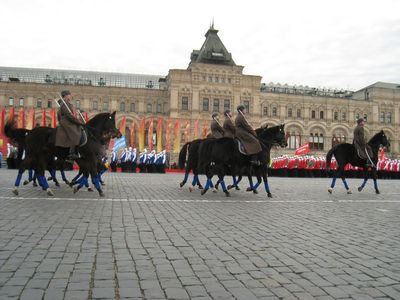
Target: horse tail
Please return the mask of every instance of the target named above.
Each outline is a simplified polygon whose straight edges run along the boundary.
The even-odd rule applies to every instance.
[[[179,157],[178,164],[180,169],[184,169],[185,167],[187,153],[190,146],[191,142],[188,142],[182,147],[179,153]]]

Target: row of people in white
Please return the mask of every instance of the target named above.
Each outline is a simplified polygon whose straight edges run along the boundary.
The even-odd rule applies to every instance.
[[[162,165],[166,163],[166,151],[164,150],[158,153],[153,149],[149,154],[146,148],[137,157],[137,149],[130,147],[124,149],[119,158],[117,151],[113,151],[111,155],[111,163],[125,163],[148,164],[162,164]]]

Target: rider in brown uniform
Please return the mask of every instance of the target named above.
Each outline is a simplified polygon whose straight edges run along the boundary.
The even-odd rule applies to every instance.
[[[370,146],[367,143],[365,139],[364,131],[364,127],[365,119],[361,118],[357,120],[357,125],[355,129],[354,130],[354,134],[353,143],[357,151],[358,156],[362,159],[367,160],[367,166],[371,166],[372,162],[369,160],[372,159],[372,150]]]

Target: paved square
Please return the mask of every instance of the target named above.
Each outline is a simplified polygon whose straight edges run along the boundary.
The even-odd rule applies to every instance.
[[[354,194],[348,196],[339,182],[332,196],[327,193],[329,179],[293,178],[270,178],[270,185],[274,198],[268,199],[262,189],[258,195],[245,192],[245,179],[241,185],[241,191],[233,191],[228,199],[221,193],[209,192],[202,197],[197,189],[191,194],[187,187],[179,188],[182,174],[104,174],[106,198],[99,198],[97,192],[92,193],[82,190],[75,196],[69,187],[54,188],[55,196],[50,198],[40,189],[29,186],[21,187],[19,197],[14,197],[11,192],[16,171],[0,169],[0,299],[253,299],[400,299],[400,181],[379,181],[382,194],[374,194],[371,181],[361,194],[355,190],[361,179],[348,180]]]

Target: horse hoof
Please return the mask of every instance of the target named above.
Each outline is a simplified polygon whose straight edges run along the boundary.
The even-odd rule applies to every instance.
[[[94,192],[94,191],[90,186],[88,189],[88,192]]]
[[[239,186],[235,186],[235,190],[239,191],[240,189],[240,187]]]
[[[26,185],[30,183],[28,182],[30,181],[26,180],[23,182],[23,185]]]
[[[245,190],[248,192],[252,191],[254,190],[250,187],[249,187]]]
[[[271,193],[267,193],[267,196],[270,198],[272,198],[272,194]]]
[[[358,191],[360,192],[364,189],[362,187],[358,187]]]
[[[256,194],[258,194],[258,191],[255,189],[253,189],[253,193]]]
[[[182,182],[179,184],[181,188],[183,187],[184,183]]]
[[[48,181],[52,180],[52,177],[51,176],[47,178]]]
[[[200,183],[198,186],[199,189],[204,189],[204,188]]]
[[[68,180],[64,180],[64,182],[68,185],[70,185],[70,182]]]
[[[226,197],[230,197],[230,195],[229,191],[225,191],[224,194],[225,192]]]
[[[107,185],[102,181],[103,182],[100,182],[102,186],[103,186]]]
[[[380,191],[378,190],[376,190],[376,194],[380,194]]]
[[[216,188],[214,188],[213,191],[213,193],[218,193],[218,189]]]
[[[33,184],[34,187],[37,187],[38,185],[35,181]]]
[[[50,188],[48,188],[47,191],[47,195],[50,196],[54,196],[54,194]]]
[[[58,187],[60,187],[60,183],[58,182],[54,184]]]
[[[351,190],[349,190],[348,189],[347,194],[352,194]]]
[[[73,190],[73,193],[76,194],[79,190],[78,186],[77,188],[76,186]]]
[[[193,187],[189,187],[189,192],[192,192],[193,191]]]
[[[333,191],[333,188],[328,188],[328,191],[331,195]]]
[[[103,191],[99,191],[99,195],[100,197],[104,197],[105,195]]]
[[[12,193],[17,196],[19,193],[18,189],[16,188],[12,190]]]
[[[227,188],[229,190],[233,188],[235,186],[231,185],[228,185]]]
[[[208,190],[204,189],[201,191],[201,195],[204,195],[207,191]]]

